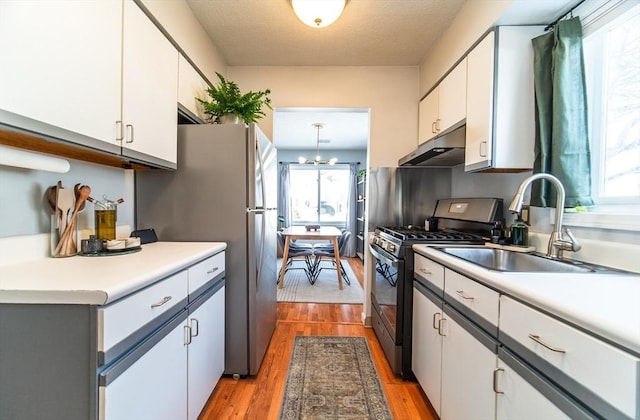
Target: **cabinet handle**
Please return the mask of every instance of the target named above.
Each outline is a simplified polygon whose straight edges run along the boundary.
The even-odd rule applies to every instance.
[[[493,373],[493,391],[497,394],[504,394],[504,391],[499,391],[498,388],[497,384],[498,382],[498,374],[499,372],[503,372],[505,370],[502,368],[496,368]]]
[[[486,153],[487,147],[486,149],[487,143],[486,141],[482,141],[479,145],[479,155],[482,157],[486,157],[487,155],[487,151]]]
[[[192,336],[191,331],[191,327],[187,325],[185,325],[184,328],[184,345],[188,345],[191,344],[191,340]]]
[[[191,318],[191,324],[190,326],[192,330],[191,333],[191,337],[195,337],[199,335],[199,322],[197,319],[193,318]],[[193,328],[193,323],[195,323],[195,328]],[[195,333],[193,332],[195,329]]]
[[[126,125],[127,131],[127,140],[124,141],[127,143],[133,143],[134,139],[134,130],[133,125],[129,124]]]
[[[436,121],[433,121],[431,127],[433,135],[434,134],[438,133],[437,132],[436,125]]]
[[[464,299],[469,300],[473,300],[474,298],[475,297],[466,295],[464,291],[462,290],[457,290],[456,293],[458,295]]]
[[[560,353],[566,353],[565,349],[554,347],[542,341],[539,335],[529,334],[528,337],[534,341],[540,344],[546,348],[552,351]]]
[[[212,268],[213,269],[207,271],[207,275],[210,275],[217,271],[219,268],[220,267],[216,267]]]
[[[159,307],[165,304],[172,299],[172,296],[165,296],[161,301],[151,304],[151,306],[149,307],[154,308]]]
[[[441,318],[439,321],[438,330],[438,334],[441,336],[446,336],[446,334],[444,332],[444,325],[446,320],[445,318]]]
[[[116,121],[116,141],[120,141],[120,143],[123,139],[122,121]]]
[[[441,313],[435,313],[434,312],[432,325],[434,329],[439,330],[440,323],[441,319]],[[436,318],[438,316],[439,318],[436,322]],[[436,324],[437,321],[437,326]]]
[[[441,129],[440,124],[441,120],[439,117],[436,121],[436,131],[439,132],[440,132]]]
[[[427,270],[424,268],[420,268],[419,271],[424,274],[429,275],[433,274],[432,273],[432,272]]]

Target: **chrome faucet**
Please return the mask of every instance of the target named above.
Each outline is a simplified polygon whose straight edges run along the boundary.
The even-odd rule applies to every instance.
[[[524,193],[532,182],[539,179],[545,179],[550,181],[554,186],[556,190],[556,198],[555,221],[554,230],[551,234],[547,250],[547,257],[563,258],[563,250],[568,250],[575,252],[581,249],[581,246],[568,228],[563,228],[562,224],[563,220],[563,213],[565,201],[565,190],[559,179],[552,175],[547,173],[537,173],[523,180],[518,189],[509,207],[509,211],[513,213],[520,213],[522,208]],[[564,239],[563,232],[567,235],[568,239]]]

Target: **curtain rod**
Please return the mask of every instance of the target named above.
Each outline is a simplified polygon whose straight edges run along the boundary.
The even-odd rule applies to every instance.
[[[554,27],[561,20],[569,15],[572,15],[573,11],[585,2],[585,0],[582,0],[574,6],[565,13],[559,17],[553,22],[547,25],[544,29],[545,32],[549,30]]]
[[[314,162],[303,163],[301,164],[301,163],[297,161],[291,162],[286,162],[280,161],[279,164],[283,164],[286,163],[291,164],[303,165],[314,164]],[[362,162],[337,162],[333,165],[345,164],[349,164],[354,163],[359,165]],[[327,164],[321,164],[324,165],[329,165]]]

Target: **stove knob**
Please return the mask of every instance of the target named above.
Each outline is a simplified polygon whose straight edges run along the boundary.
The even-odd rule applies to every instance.
[[[395,244],[389,243],[387,247],[387,250],[390,252],[394,252],[396,248]]]

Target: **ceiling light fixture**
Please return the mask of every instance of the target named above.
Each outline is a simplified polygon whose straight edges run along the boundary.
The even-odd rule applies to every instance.
[[[300,20],[307,25],[316,28],[326,27],[336,21],[341,15],[346,3],[346,0],[290,0],[295,13]]]
[[[298,160],[300,164],[313,164],[317,165],[322,164],[334,165],[337,161],[335,157],[328,160],[322,160],[319,151],[319,140],[320,142],[319,135],[320,129],[324,127],[324,123],[315,123],[311,125],[317,129],[316,150],[316,155],[314,159],[310,159],[300,156]]]

